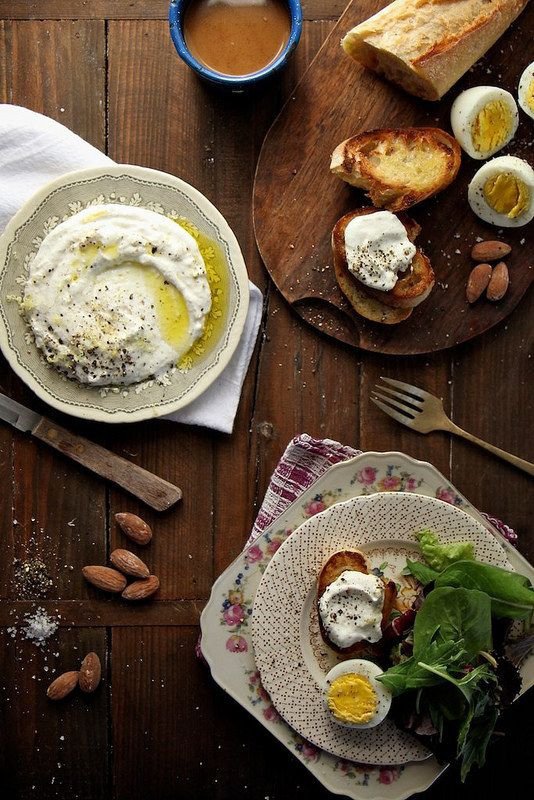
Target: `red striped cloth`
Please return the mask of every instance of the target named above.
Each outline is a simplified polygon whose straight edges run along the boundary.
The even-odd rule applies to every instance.
[[[270,525],[306,490],[331,466],[359,455],[361,451],[329,439],[315,439],[307,434],[301,434],[293,439],[287,447],[272,476],[247,544],[248,545]],[[513,543],[518,539],[514,530],[500,520],[483,512],[480,513],[506,538]]]

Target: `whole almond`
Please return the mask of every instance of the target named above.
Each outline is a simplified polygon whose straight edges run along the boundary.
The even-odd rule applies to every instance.
[[[131,539],[138,544],[145,545],[151,541],[152,537],[152,531],[150,527],[146,522],[136,515],[128,512],[120,512],[115,514],[115,518],[122,531]]]
[[[506,293],[509,285],[509,274],[507,266],[504,262],[500,262],[494,267],[489,284],[487,288],[486,296],[490,301],[495,302],[501,300]]]
[[[82,568],[82,573],[87,581],[96,587],[104,591],[114,593],[119,593],[123,591],[127,583],[125,576],[120,572],[114,569],[98,565],[90,565]]]
[[[133,582],[126,587],[122,593],[123,598],[131,601],[142,600],[154,594],[159,589],[160,583],[156,575],[150,575],[149,577],[143,580],[138,580]]]
[[[110,559],[113,565],[119,570],[125,574],[140,578],[147,578],[150,574],[150,570],[144,562],[133,553],[124,549],[115,549],[110,555]]]
[[[476,302],[486,289],[490,281],[492,274],[492,267],[486,263],[481,263],[474,267],[469,276],[466,289],[466,296],[469,303],[473,303]]]
[[[504,242],[495,240],[493,241],[484,241],[476,243],[473,247],[471,253],[473,260],[481,262],[493,261],[501,258],[507,255],[511,252],[511,246]]]
[[[98,655],[94,652],[90,652],[85,657],[82,662],[79,673],[79,685],[81,690],[86,693],[91,693],[95,691],[99,684],[101,679],[101,663]]]
[[[68,671],[58,676],[49,686],[47,690],[47,697],[52,700],[61,700],[73,691],[76,687],[78,685],[79,675],[78,671]]]

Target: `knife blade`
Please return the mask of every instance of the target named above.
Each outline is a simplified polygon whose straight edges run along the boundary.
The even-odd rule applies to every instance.
[[[83,437],[76,435],[5,395],[0,392],[0,419],[10,424],[20,431],[29,433],[93,472],[126,490],[156,510],[161,511],[166,510],[182,498],[181,490],[169,482]]]

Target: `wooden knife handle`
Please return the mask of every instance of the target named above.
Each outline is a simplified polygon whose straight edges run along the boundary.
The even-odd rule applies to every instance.
[[[138,498],[157,511],[166,510],[182,498],[182,491],[172,484],[108,450],[80,436],[74,434],[43,417],[31,432],[34,436],[98,475],[116,484]]]

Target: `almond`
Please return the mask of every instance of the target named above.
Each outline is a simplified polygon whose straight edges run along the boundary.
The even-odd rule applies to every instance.
[[[484,241],[476,243],[473,247],[471,252],[471,256],[474,261],[484,262],[497,260],[507,255],[511,252],[511,246],[501,241],[496,240],[494,241]]]
[[[101,679],[101,663],[98,655],[94,652],[90,652],[85,657],[82,662],[79,673],[79,685],[81,690],[86,693],[91,693],[95,691],[99,684]]]
[[[76,687],[78,685],[79,675],[78,671],[68,671],[58,676],[49,686],[47,690],[47,697],[52,700],[61,700],[73,691]]]
[[[492,275],[492,267],[486,263],[481,263],[474,267],[469,276],[466,289],[466,296],[469,303],[474,303],[481,296],[488,286]]]
[[[145,545],[149,543],[152,538],[152,531],[150,527],[146,522],[136,515],[128,512],[120,512],[115,514],[115,518],[120,528],[127,536],[138,544]]]
[[[128,585],[122,593],[122,598],[129,600],[142,600],[154,594],[159,589],[160,583],[156,575],[150,575],[149,577],[143,580],[137,580]]]
[[[113,593],[119,593],[123,591],[127,583],[125,576],[120,572],[114,569],[97,565],[90,565],[82,568],[82,573],[86,580],[93,585],[101,590]]]
[[[123,549],[115,549],[110,555],[110,559],[113,565],[119,570],[125,574],[140,578],[146,578],[150,575],[150,571],[144,562],[133,553]]]
[[[501,300],[506,293],[509,285],[509,274],[507,266],[504,262],[499,262],[494,268],[487,289],[486,295],[489,300],[493,302]]]

